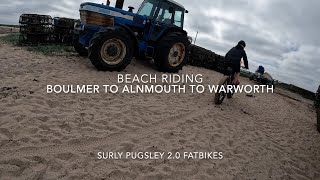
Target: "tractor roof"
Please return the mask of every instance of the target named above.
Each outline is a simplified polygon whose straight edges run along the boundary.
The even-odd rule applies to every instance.
[[[184,6],[173,0],[167,0],[167,1],[172,3],[184,9],[185,9]]]

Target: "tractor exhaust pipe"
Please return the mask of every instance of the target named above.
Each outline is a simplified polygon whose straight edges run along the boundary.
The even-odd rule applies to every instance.
[[[123,9],[124,0],[117,0],[116,3],[115,7],[119,9]]]

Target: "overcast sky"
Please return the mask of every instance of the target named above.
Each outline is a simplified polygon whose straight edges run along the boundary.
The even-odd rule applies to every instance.
[[[263,65],[270,74],[276,79],[299,86],[315,92],[320,84],[320,34],[319,36],[320,25],[319,21],[320,17],[320,1],[318,0],[217,0],[177,0],[179,3],[184,5],[189,11],[185,19],[185,28],[188,32],[190,36],[195,37],[197,30],[199,33],[196,44],[212,50],[218,54],[225,55],[227,51],[241,39],[245,40],[247,44],[246,49],[249,61],[250,70],[254,71],[259,65]],[[25,13],[49,14],[53,17],[60,16],[74,18],[79,18],[79,14],[78,9],[83,0],[40,0],[0,0],[0,23],[11,24],[17,24],[20,14]],[[137,9],[142,0],[126,0],[125,4],[125,8],[132,4]],[[105,1],[99,0],[93,0],[90,2],[105,3]],[[115,0],[111,0],[111,5],[114,5]]]

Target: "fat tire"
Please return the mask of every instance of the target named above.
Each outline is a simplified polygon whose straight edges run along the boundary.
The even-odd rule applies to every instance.
[[[230,99],[233,97],[234,93],[227,93],[227,98]],[[234,92],[234,89],[233,90]]]
[[[99,71],[121,71],[127,67],[130,63],[133,57],[134,53],[134,45],[132,40],[128,33],[121,31],[104,31],[100,32],[97,32],[93,37],[90,42],[90,45],[88,51],[89,51],[89,55],[88,55],[91,62]],[[125,45],[126,47],[126,54],[123,60],[119,63],[115,65],[111,65],[104,62],[101,56],[101,48],[105,41],[106,41],[113,38],[116,38],[121,40]]]
[[[79,41],[79,37],[78,35],[74,35],[72,41],[73,46],[75,50],[80,56],[87,57],[88,55],[88,51]]]
[[[221,99],[220,98],[220,94],[218,91],[216,94],[215,92],[214,103],[217,105],[223,104],[222,103],[226,96]],[[218,85],[218,86],[220,90],[220,86],[222,86],[227,82],[229,81],[229,77],[225,76],[220,80],[220,81]]]
[[[254,80],[254,75],[253,75],[249,77],[249,80],[252,81]]]
[[[189,58],[190,45],[190,41],[189,41],[187,36],[181,33],[175,32],[167,35],[162,38],[159,42],[157,46],[155,58],[155,64],[157,67],[159,71],[163,72],[172,73],[176,73],[180,71],[183,67],[185,65],[186,65]],[[183,43],[185,47],[185,56],[181,63],[177,66],[175,67],[170,65],[168,58],[168,57],[170,50],[174,44],[179,43],[179,42]]]

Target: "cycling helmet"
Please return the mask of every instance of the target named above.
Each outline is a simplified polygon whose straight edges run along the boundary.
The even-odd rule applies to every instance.
[[[245,41],[242,40],[238,42],[238,44],[244,46],[242,47],[246,47],[246,45]]]

